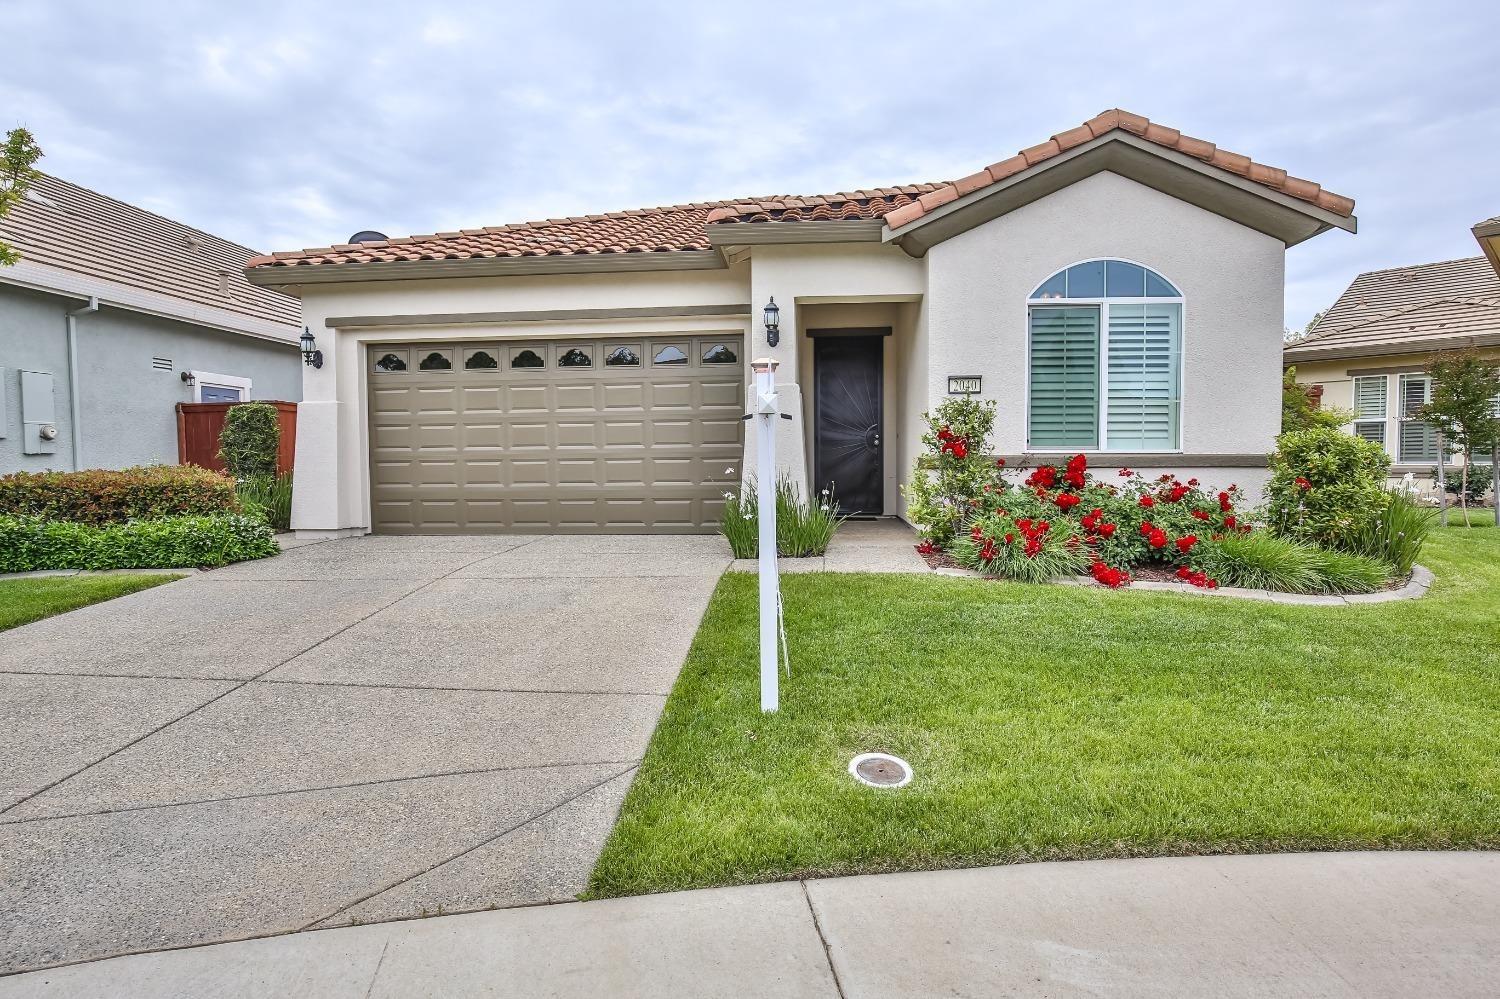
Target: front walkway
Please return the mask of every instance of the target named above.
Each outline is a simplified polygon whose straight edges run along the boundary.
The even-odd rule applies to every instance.
[[[302,546],[272,559],[207,572],[0,634],[0,729],[6,769],[0,777],[0,973],[119,954],[325,926],[569,899],[579,892],[607,835],[729,553],[719,537],[374,537]]]
[[[1500,853],[1331,853],[1057,863],[808,881],[499,911],[331,930],[104,961],[0,979],[0,999],[302,996],[339,999],[458,996],[916,997],[920,996],[1179,997],[1492,997],[1500,992]]]

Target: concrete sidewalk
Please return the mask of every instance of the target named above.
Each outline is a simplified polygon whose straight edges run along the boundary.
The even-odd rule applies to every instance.
[[[186,997],[653,996],[1060,996],[1490,997],[1500,993],[1500,853],[1396,853],[1392,852],[1158,859],[1060,863],[807,881],[496,911],[318,931],[106,960],[0,979],[0,997]]]

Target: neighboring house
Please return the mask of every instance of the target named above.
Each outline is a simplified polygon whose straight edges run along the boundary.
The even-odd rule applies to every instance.
[[[0,271],[0,473],[177,462],[176,402],[276,399],[296,402],[301,397],[299,303],[283,294],[247,284],[242,270],[255,251],[45,174],[0,224],[0,238],[19,249],[21,261]]]
[[[1285,248],[1332,228],[1355,231],[1352,200],[1125,111],[1113,110],[960,180],[811,197],[772,197],[672,206],[350,244],[256,258],[246,272],[252,283],[297,295],[325,363],[307,371],[298,428],[295,527],[314,533],[504,531],[712,531],[728,489],[755,470],[741,421],[751,358],[775,359],[782,407],[777,473],[814,492],[830,486],[846,512],[902,514],[901,488],[922,448],[923,413],[965,389],[999,404],[994,446],[1012,465],[1085,452],[1097,467],[1173,472],[1257,489],[1278,428]],[[769,344],[761,311],[773,296],[780,311],[780,340]]]
[[[1432,384],[1425,370],[1435,356],[1448,349],[1473,348],[1500,361],[1500,219],[1492,219],[1473,228],[1485,256],[1380,270],[1359,275],[1303,339],[1287,346],[1282,354],[1286,365],[1295,367],[1295,378],[1319,394],[1320,404],[1354,413],[1350,432],[1383,445],[1391,456],[1393,478],[1411,473],[1429,490],[1438,457],[1438,438],[1432,426],[1414,418],[1415,410],[1431,400]],[[1489,464],[1489,454],[1472,456],[1476,462]]]

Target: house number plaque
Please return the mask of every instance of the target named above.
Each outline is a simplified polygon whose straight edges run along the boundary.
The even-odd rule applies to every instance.
[[[981,391],[981,375],[965,375],[959,376],[949,375],[948,380],[948,395],[961,395],[976,394]]]

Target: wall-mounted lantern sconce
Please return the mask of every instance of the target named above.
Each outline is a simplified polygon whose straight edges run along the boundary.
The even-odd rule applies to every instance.
[[[180,380],[187,385],[191,386],[195,384],[195,377],[191,371],[182,371],[180,374]]]
[[[309,328],[305,327],[300,340],[301,353],[305,364],[317,368],[321,368],[323,364],[323,354],[317,347],[315,339]]]
[[[764,309],[763,320],[766,336],[766,340],[769,346],[776,347],[779,341],[779,309],[772,296]]]

